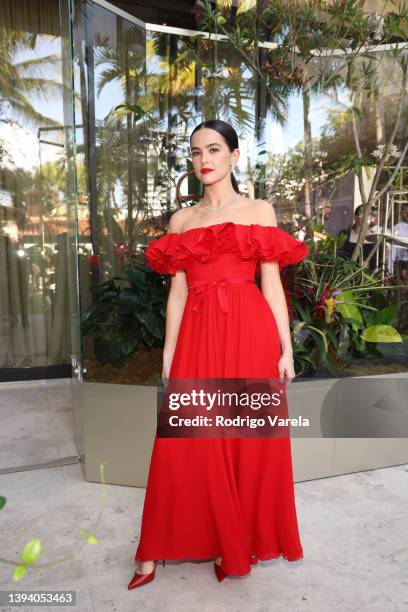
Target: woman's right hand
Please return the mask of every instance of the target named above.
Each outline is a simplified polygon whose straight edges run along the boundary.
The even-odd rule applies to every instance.
[[[167,355],[163,354],[163,360],[162,375],[162,379],[166,381],[169,377],[170,370],[171,368],[172,356]]]

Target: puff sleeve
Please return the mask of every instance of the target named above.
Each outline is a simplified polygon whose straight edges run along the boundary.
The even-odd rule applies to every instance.
[[[241,252],[244,258],[257,254],[259,261],[274,261],[278,262],[280,270],[288,266],[298,263],[308,255],[310,251],[309,247],[303,242],[295,238],[280,228],[275,226],[271,226],[251,225],[246,239],[246,243],[242,245]]]
[[[178,237],[178,234],[171,233],[163,236],[158,239],[150,241],[145,252],[145,262],[155,271],[164,274],[175,274],[178,269],[180,269],[180,265],[177,265],[176,256],[176,249]]]

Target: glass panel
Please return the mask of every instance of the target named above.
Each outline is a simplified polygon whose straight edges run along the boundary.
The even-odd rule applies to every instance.
[[[103,243],[88,243],[88,253],[98,254],[93,271],[98,263],[99,282],[111,280],[104,297],[100,292],[98,309],[85,308],[85,326],[92,341],[86,343],[86,381],[146,384],[155,383],[161,374],[162,348],[164,336],[165,282],[149,278],[137,281],[126,299],[134,318],[118,317],[114,293],[121,285],[114,277],[124,273],[126,263],[143,263],[142,250],[150,238],[164,231],[170,214],[177,208],[176,195],[177,181],[187,168],[186,160],[190,158],[188,137],[195,125],[203,119],[216,116],[232,123],[239,133],[242,154],[236,174],[242,191],[253,197],[261,195],[261,183],[255,184],[253,161],[257,155],[262,136],[261,122],[257,115],[263,105],[253,103],[258,95],[256,84],[243,63],[236,60],[232,47],[224,43],[214,49],[214,42],[166,33],[146,32],[146,96],[144,91],[137,46],[133,49],[128,42],[139,31],[133,26],[126,27],[100,8],[88,5],[87,14],[77,29],[77,41],[86,41],[92,27],[93,46],[87,62],[79,60],[77,83],[92,83],[91,66],[94,65],[94,109],[89,95],[87,121],[94,115],[96,130],[95,163],[97,221]],[[124,245],[130,254],[120,261],[112,246],[120,233],[111,216],[113,201],[106,192],[106,184],[115,180],[119,188],[116,200],[125,217],[120,229],[125,228]],[[112,106],[125,103],[127,99],[136,107],[132,114],[140,113],[137,132],[129,122],[132,115],[127,114],[116,137],[110,133]],[[229,79],[203,75],[212,68],[210,60],[215,52],[221,66],[228,70]],[[136,240],[125,240],[130,234],[128,227],[130,205],[137,220]],[[194,192],[198,185],[185,181],[181,187],[183,194]],[[143,296],[152,295],[145,311],[141,311],[141,285],[143,281]],[[90,153],[86,165],[92,165],[92,140],[83,148]],[[131,185],[138,200],[129,203],[129,185]],[[115,155],[115,145],[123,133],[120,155]],[[81,48],[78,42],[76,54],[81,58]],[[136,147],[129,149],[134,135]],[[91,201],[89,208],[94,215]]]
[[[203,120],[217,117],[233,124],[239,135],[241,155],[235,172],[242,192],[253,198],[265,198],[273,203],[280,227],[302,239],[307,237],[316,242],[322,232],[333,237],[350,228],[353,211],[359,203],[357,179],[350,169],[343,174],[335,172],[340,159],[355,153],[349,129],[336,121],[347,101],[347,91],[337,100],[322,92],[302,91],[296,84],[278,83],[271,77],[269,84],[255,76],[247,63],[248,59],[229,43],[168,33],[148,32],[99,6],[79,1],[75,2],[74,37],[76,111],[77,131],[78,223],[82,313],[86,313],[84,346],[88,380],[143,383],[160,378],[163,319],[159,323],[154,338],[139,320],[131,320],[133,327],[127,328],[116,307],[118,292],[123,286],[114,277],[126,274],[126,265],[143,263],[143,250],[149,240],[164,233],[170,216],[177,207],[176,188],[178,180],[190,168],[188,139],[193,127]],[[346,343],[361,363],[374,353],[361,351],[361,340],[336,330],[342,351]],[[313,352],[319,361],[322,334],[313,339],[311,331],[303,328],[309,339],[304,344],[303,358]],[[384,118],[380,107],[371,112],[367,104],[367,135],[376,130]],[[392,355],[378,354],[376,372],[405,369],[405,364],[389,363]],[[279,68],[279,62],[270,50],[261,49],[261,60],[266,67]],[[200,185],[189,179],[181,184],[181,196],[199,192]],[[394,224],[400,214],[397,194],[389,193],[390,206],[395,208]],[[384,55],[378,71],[383,83],[390,65]],[[286,270],[283,278],[287,288],[295,285],[294,270]],[[332,376],[321,362],[311,375]],[[401,73],[396,71],[395,90],[387,93],[393,100],[401,82]],[[320,70],[317,59],[307,65],[311,75]],[[377,292],[379,310],[388,305],[383,294]],[[319,295],[309,308],[322,312]],[[90,308],[92,304],[105,312],[100,320]],[[319,328],[325,324],[313,313],[313,320]],[[298,360],[307,369],[307,358]],[[402,187],[406,200],[406,177]],[[384,198],[381,215],[387,205]],[[335,130],[336,138],[327,136]]]
[[[96,357],[109,362],[117,356],[129,340],[120,333],[115,315],[115,293],[114,278],[123,275],[125,265],[142,262],[143,230],[141,223],[146,213],[146,128],[143,119],[145,104],[145,58],[146,44],[144,28],[134,24],[91,2],[76,1],[74,5],[73,24],[73,44],[75,100],[78,238],[80,293],[82,312],[87,313],[82,323],[85,373],[86,380],[91,380],[99,363]],[[103,323],[91,315],[108,306],[107,300],[111,300],[112,312]]]
[[[287,85],[255,78],[244,56],[229,43],[165,33],[147,32],[147,79],[149,108],[152,115],[149,134],[148,175],[148,209],[150,217],[150,238],[165,232],[168,219],[177,207],[175,186],[179,177],[189,169],[189,136],[193,128],[204,119],[219,118],[231,123],[238,132],[241,154],[236,173],[241,191],[251,196],[267,199],[273,203],[280,227],[300,238],[313,238],[318,242],[322,234],[334,237],[350,229],[355,208],[361,203],[357,178],[353,171],[339,172],[338,168],[345,156],[355,154],[350,127],[337,122],[348,102],[347,92],[342,92],[338,99],[331,95],[311,90],[306,93]],[[388,315],[388,324],[397,327],[405,343],[368,342],[363,347],[359,334],[347,335],[346,325],[335,330],[340,352],[346,347],[356,375],[407,371],[406,345],[407,313],[404,302],[405,289],[377,291],[370,299],[380,312],[397,301],[401,307],[398,316]],[[393,129],[393,114],[385,112],[383,99],[388,98],[393,107],[401,89],[402,73],[389,51],[378,55],[378,75],[383,94],[374,107],[371,103],[363,104],[363,144],[371,153],[382,134]],[[385,226],[385,215],[390,212],[386,232],[402,224],[403,204],[407,202],[407,173],[404,167],[398,174],[394,183],[379,203],[379,226]],[[306,326],[298,340],[299,357],[303,350],[301,344],[308,335],[306,355],[312,352],[317,366],[311,369],[300,356],[297,371],[320,377],[334,377],[321,360],[321,335],[314,340]],[[324,309],[318,295],[309,308],[314,308],[313,321],[328,338],[335,326],[320,320]],[[406,283],[406,260],[395,266],[396,278],[385,277],[384,285]],[[289,292],[297,285],[293,270],[287,269],[282,280]],[[380,248],[369,269],[393,257],[391,248],[388,256]],[[261,49],[261,60],[271,67],[276,59],[271,51]],[[309,77],[321,71],[320,58],[308,64]],[[198,192],[186,179],[181,186],[181,195]],[[350,375],[351,368],[337,360],[339,376]],[[382,188],[392,171],[392,164],[382,174],[378,188]],[[402,150],[405,141],[399,125],[396,143]],[[311,178],[306,187],[306,158],[311,164]],[[334,259],[333,255],[321,253],[320,264]],[[336,71],[339,59],[332,58],[327,61]],[[296,311],[292,325],[303,322]],[[364,319],[366,327],[372,324],[367,315]],[[386,77],[392,73],[396,76],[392,83]],[[362,304],[361,313],[370,314]]]
[[[0,82],[0,368],[4,369],[70,364],[70,331],[66,324],[68,296],[66,252],[66,216],[65,184],[66,164],[64,152],[60,26],[58,0],[48,0],[29,9],[28,4],[13,0],[4,0],[0,14],[1,41]]]
[[[64,88],[63,92],[65,148],[66,154],[66,196],[67,218],[67,260],[69,295],[69,324],[71,331],[71,360],[73,368],[73,375],[82,381],[82,349],[80,329],[80,302],[78,256],[78,224],[77,219],[78,211],[77,188],[78,178],[77,174],[76,153],[75,99],[72,67],[73,63],[73,46],[71,24],[72,20],[71,3],[66,0],[60,0],[60,11],[62,26],[62,69]]]
[[[2,0],[0,14],[0,312],[0,379],[9,381],[22,376],[20,369],[25,368],[29,380],[32,368],[41,366],[41,375],[46,379],[50,371],[43,366],[57,366],[58,376],[69,375],[70,367],[69,285],[70,273],[67,257],[67,161],[64,146],[63,87],[61,56],[61,32],[58,0],[30,3],[20,0]],[[70,410],[66,381],[32,382],[0,383],[1,434],[0,447],[0,469],[7,469],[51,462],[76,452],[71,443],[71,434],[65,420]]]

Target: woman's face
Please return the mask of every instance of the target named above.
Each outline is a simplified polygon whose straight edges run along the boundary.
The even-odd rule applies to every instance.
[[[378,223],[378,211],[373,210],[371,213],[369,220],[369,225],[379,224]]]
[[[363,210],[359,209],[361,210],[355,211],[354,216],[355,223],[358,224],[362,221],[363,214]]]
[[[192,162],[196,177],[205,185],[210,185],[229,175],[233,169],[230,164],[235,164],[239,157],[239,149],[231,152],[224,138],[215,130],[208,128],[202,128],[193,134],[191,141],[191,150]]]

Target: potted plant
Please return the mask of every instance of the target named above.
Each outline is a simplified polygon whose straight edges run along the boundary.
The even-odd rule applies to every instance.
[[[130,265],[123,268],[122,276],[114,277],[92,288],[94,299],[93,305],[83,313],[81,321],[82,334],[93,338],[95,360],[89,359],[85,362],[87,380],[106,382],[113,377],[113,382],[120,382],[142,384],[152,384],[161,375],[160,366],[162,350],[164,341],[167,289],[165,280],[146,266],[138,265]],[[118,369],[125,369],[121,378]]]
[[[327,236],[312,246],[312,255],[299,265],[294,286],[287,288],[292,300],[292,327],[295,363],[309,376],[321,372],[322,365],[331,376],[351,375],[349,368],[353,359],[365,362],[365,371],[371,364],[377,366],[373,369],[378,373],[378,360],[382,360],[389,353],[385,347],[392,345],[392,354],[396,354],[396,346],[403,355],[402,346],[408,335],[397,330],[399,310],[402,302],[387,303],[386,293],[391,294],[398,287],[394,284],[382,285],[380,269],[369,271],[366,266],[361,266],[355,261],[343,259],[338,253],[343,237]],[[407,367],[400,363],[402,370],[397,367],[400,371],[407,371]]]

